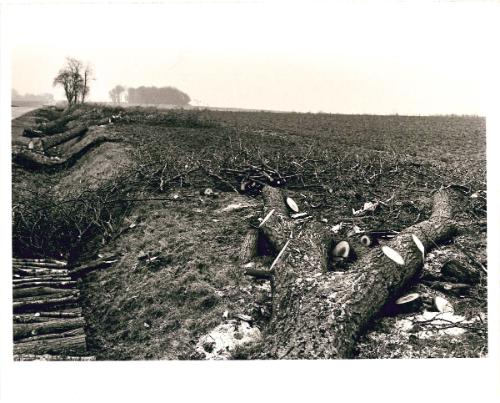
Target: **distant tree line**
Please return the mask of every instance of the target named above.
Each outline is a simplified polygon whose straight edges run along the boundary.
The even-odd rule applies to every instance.
[[[119,103],[122,101],[122,93],[124,96],[124,101],[133,104],[147,104],[158,105],[163,104],[181,106],[188,105],[191,100],[187,94],[173,87],[147,87],[143,86],[136,88],[129,88],[126,90],[122,85],[116,85],[109,93],[112,102]]]
[[[16,89],[12,89],[11,96],[13,102],[17,102],[21,101],[26,102],[34,102],[42,104],[49,103],[54,103],[54,98],[53,94],[48,93],[38,94],[33,94],[27,93],[23,95],[19,94],[19,93]]]

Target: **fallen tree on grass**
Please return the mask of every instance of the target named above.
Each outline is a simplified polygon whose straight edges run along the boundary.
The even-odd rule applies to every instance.
[[[450,197],[446,191],[438,191],[434,197],[433,213],[429,219],[407,228],[386,244],[402,258],[404,264],[399,264],[385,256],[379,248],[370,249],[344,271],[329,271],[329,255],[333,245],[330,234],[318,223],[308,224],[301,228],[290,218],[282,194],[278,189],[267,186],[262,190],[266,212],[275,211],[258,230],[275,253],[279,252],[280,260],[274,264],[274,269],[268,273],[272,280],[273,310],[260,358],[288,359],[347,358],[352,356],[357,338],[387,303],[395,299],[419,272],[423,265],[423,253],[416,244],[414,237],[421,241],[423,247],[427,252],[437,243],[451,238],[455,234]]]
[[[41,143],[44,151],[47,151],[48,149],[66,142],[72,139],[77,137],[82,136],[89,130],[88,126],[84,125],[80,125],[76,127],[66,131],[62,133],[52,135],[41,139]]]
[[[116,143],[121,141],[120,139],[112,138],[107,135],[99,135],[88,142],[77,147],[70,153],[62,157],[50,157],[40,153],[31,152],[31,151],[23,149],[13,154],[13,161],[24,168],[31,170],[44,170],[48,171],[61,170],[73,165],[77,161],[87,153],[104,143],[108,143],[112,142]]]

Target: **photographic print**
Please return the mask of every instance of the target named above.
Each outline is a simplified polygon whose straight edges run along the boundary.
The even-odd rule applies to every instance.
[[[305,360],[468,358],[488,357],[487,260],[486,112],[483,80],[484,38],[491,34],[482,7],[459,2],[430,4],[345,2],[282,5],[250,2],[177,2],[161,4],[57,4],[9,6],[8,15],[11,78],[12,234],[12,348],[14,361]]]

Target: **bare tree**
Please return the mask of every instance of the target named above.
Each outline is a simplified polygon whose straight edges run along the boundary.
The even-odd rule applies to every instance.
[[[109,91],[109,95],[113,103],[120,103],[121,101],[121,94],[125,91],[125,87],[124,87],[121,85],[116,85],[113,89]]]
[[[79,100],[83,103],[90,90],[89,85],[93,73],[89,64],[84,68],[82,62],[74,58],[67,57],[65,66],[60,70],[53,83],[54,86],[61,85],[65,91],[65,95],[69,105],[70,106],[77,104]]]
[[[73,87],[71,83],[71,74],[67,71],[63,69],[61,69],[55,78],[53,82],[53,86],[60,85],[63,87],[68,104],[71,106],[74,98],[72,90]]]
[[[93,78],[93,72],[92,67],[88,64],[87,64],[83,72],[83,77],[81,93],[81,102],[84,103],[87,96],[90,90],[89,83]]]

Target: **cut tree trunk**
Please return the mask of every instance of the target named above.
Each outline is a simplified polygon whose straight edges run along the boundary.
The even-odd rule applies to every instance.
[[[80,136],[86,133],[89,127],[85,125],[81,125],[74,128],[59,134],[55,134],[51,136],[42,138],[41,141],[44,150],[47,151],[48,149]]]
[[[82,316],[78,318],[73,318],[53,319],[45,322],[35,323],[14,324],[14,340],[16,340],[39,335],[55,333],[60,333],[83,327],[86,324]]]
[[[18,283],[14,282],[13,285],[14,290],[37,287],[47,287],[59,289],[66,289],[75,288],[77,281],[64,281],[52,280],[50,281],[27,281]]]
[[[59,276],[63,277],[68,276],[68,269],[59,269],[37,268],[22,268],[14,267],[13,270],[14,274],[18,274],[28,276]]]
[[[239,255],[239,260],[244,263],[250,261],[257,253],[258,231],[254,229],[249,231],[246,236],[241,247]]]
[[[84,328],[82,327],[77,328],[60,333],[50,333],[28,337],[15,341],[15,343],[26,343],[39,341],[44,340],[50,340],[63,338],[67,338],[81,335],[85,335]]]
[[[14,288],[13,295],[14,299],[19,298],[32,297],[45,295],[47,296],[52,294],[63,295],[72,295],[76,289],[59,288],[55,288],[43,286],[34,286],[36,287],[20,288]]]
[[[33,267],[56,268],[63,268],[67,266],[66,262],[51,260],[47,260],[35,259],[31,260],[25,259],[13,259],[13,266],[19,266],[23,267],[26,266]]]
[[[46,265],[37,264],[13,263],[13,268],[28,269],[43,269],[48,270],[52,269],[59,270],[65,270],[65,268],[60,266],[54,266],[50,265],[44,266]]]
[[[72,277],[48,276],[45,276],[41,277],[24,277],[14,278],[13,281],[14,286],[28,284],[34,284],[38,282],[61,282],[65,283],[66,282],[70,283],[75,282],[70,278]]]
[[[63,116],[53,121],[48,122],[44,124],[39,125],[38,128],[40,130],[45,134],[43,135],[52,135],[63,132],[67,123],[73,118],[70,116]]]
[[[68,296],[62,295],[52,295],[48,297],[46,296],[24,298],[22,299],[14,300],[13,305],[14,309],[14,313],[36,312],[42,309],[48,310],[52,309],[67,308],[71,307],[78,302],[79,298],[79,293],[75,292],[75,293]]]
[[[21,341],[15,344],[14,345],[14,354],[32,354],[36,355],[45,354],[57,354],[61,355],[82,354],[86,353],[86,347],[85,334],[77,334],[79,335],[68,337],[63,337],[23,342]]]
[[[436,243],[451,238],[455,232],[449,196],[445,191],[438,191],[434,197],[433,213],[429,219],[406,229],[385,244],[400,254],[404,260],[404,265],[398,265],[383,254],[380,248],[370,249],[343,272],[328,272],[328,255],[333,241],[327,229],[316,223],[307,224],[302,228],[297,228],[289,217],[281,192],[277,188],[264,187],[263,195],[266,213],[274,208],[275,214],[260,228],[276,252],[280,251],[290,238],[290,244],[275,266],[272,280],[273,300],[273,310],[266,337],[262,344],[264,351],[256,358],[317,359],[348,358],[352,356],[356,341],[360,334],[388,302],[393,301],[419,272],[424,264],[422,254],[412,239],[412,233],[420,239],[426,250],[430,250]]]
[[[81,307],[76,307],[78,308],[73,308],[65,309],[61,311],[57,311],[39,312],[38,313],[40,317],[56,318],[60,318],[67,317],[65,318],[73,317],[77,317],[82,315],[82,311]]]
[[[46,322],[51,320],[54,318],[77,318],[82,316],[82,309],[79,307],[76,308],[66,309],[62,311],[40,312],[29,313],[17,314],[14,315],[14,323],[33,323]]]

